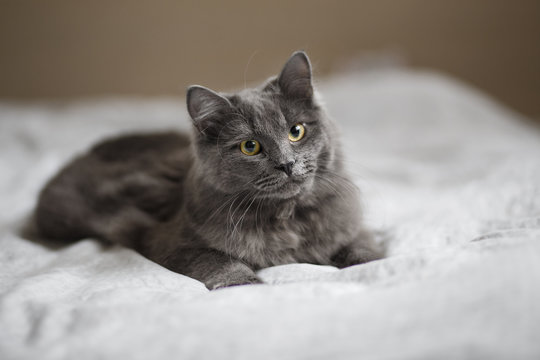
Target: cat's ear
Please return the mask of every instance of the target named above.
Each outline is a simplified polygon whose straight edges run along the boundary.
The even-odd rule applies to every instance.
[[[188,111],[192,119],[194,124],[200,132],[204,133],[206,129],[212,126],[216,119],[231,111],[232,105],[228,99],[209,89],[202,86],[194,85],[188,88],[186,98]]]
[[[312,98],[313,94],[311,64],[306,54],[302,51],[296,51],[289,59],[284,66],[278,78],[278,83],[281,90],[287,97],[300,100],[308,100]]]

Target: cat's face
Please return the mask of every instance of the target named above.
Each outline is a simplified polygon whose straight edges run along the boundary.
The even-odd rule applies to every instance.
[[[286,64],[278,78],[269,81],[260,88],[246,90],[234,95],[223,96],[201,87],[191,87],[188,92],[188,108],[196,129],[195,151],[200,170],[208,182],[226,193],[249,192],[253,197],[290,198],[312,190],[321,169],[326,166],[332,156],[330,142],[330,124],[313,98],[310,63],[304,53],[295,53]]]

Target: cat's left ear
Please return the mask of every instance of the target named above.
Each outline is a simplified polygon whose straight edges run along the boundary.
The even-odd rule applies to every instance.
[[[313,97],[312,76],[312,71],[310,62],[306,54],[302,51],[296,51],[289,59],[284,66],[278,78],[278,83],[281,90],[288,98],[300,100],[309,100]]]

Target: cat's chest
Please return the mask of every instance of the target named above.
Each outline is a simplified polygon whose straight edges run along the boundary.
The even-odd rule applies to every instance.
[[[326,263],[331,254],[335,250],[341,236],[339,230],[332,226],[332,220],[317,211],[306,211],[300,214],[294,212],[287,217],[274,218],[263,224],[254,224],[243,232],[236,235],[233,241],[236,246],[234,251],[236,256],[258,267],[264,267],[295,262],[307,262]]]

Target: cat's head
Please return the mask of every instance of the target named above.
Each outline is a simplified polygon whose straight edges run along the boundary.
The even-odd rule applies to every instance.
[[[231,95],[220,94],[200,86],[190,86],[187,95],[187,106],[195,128],[195,154],[198,170],[206,181],[225,193],[250,192],[252,196],[285,199],[312,192],[318,176],[328,167],[334,155],[332,145],[334,126],[326,117],[314,96],[310,61],[304,52],[296,52],[289,59],[278,76],[269,80],[258,88],[245,90]]]

